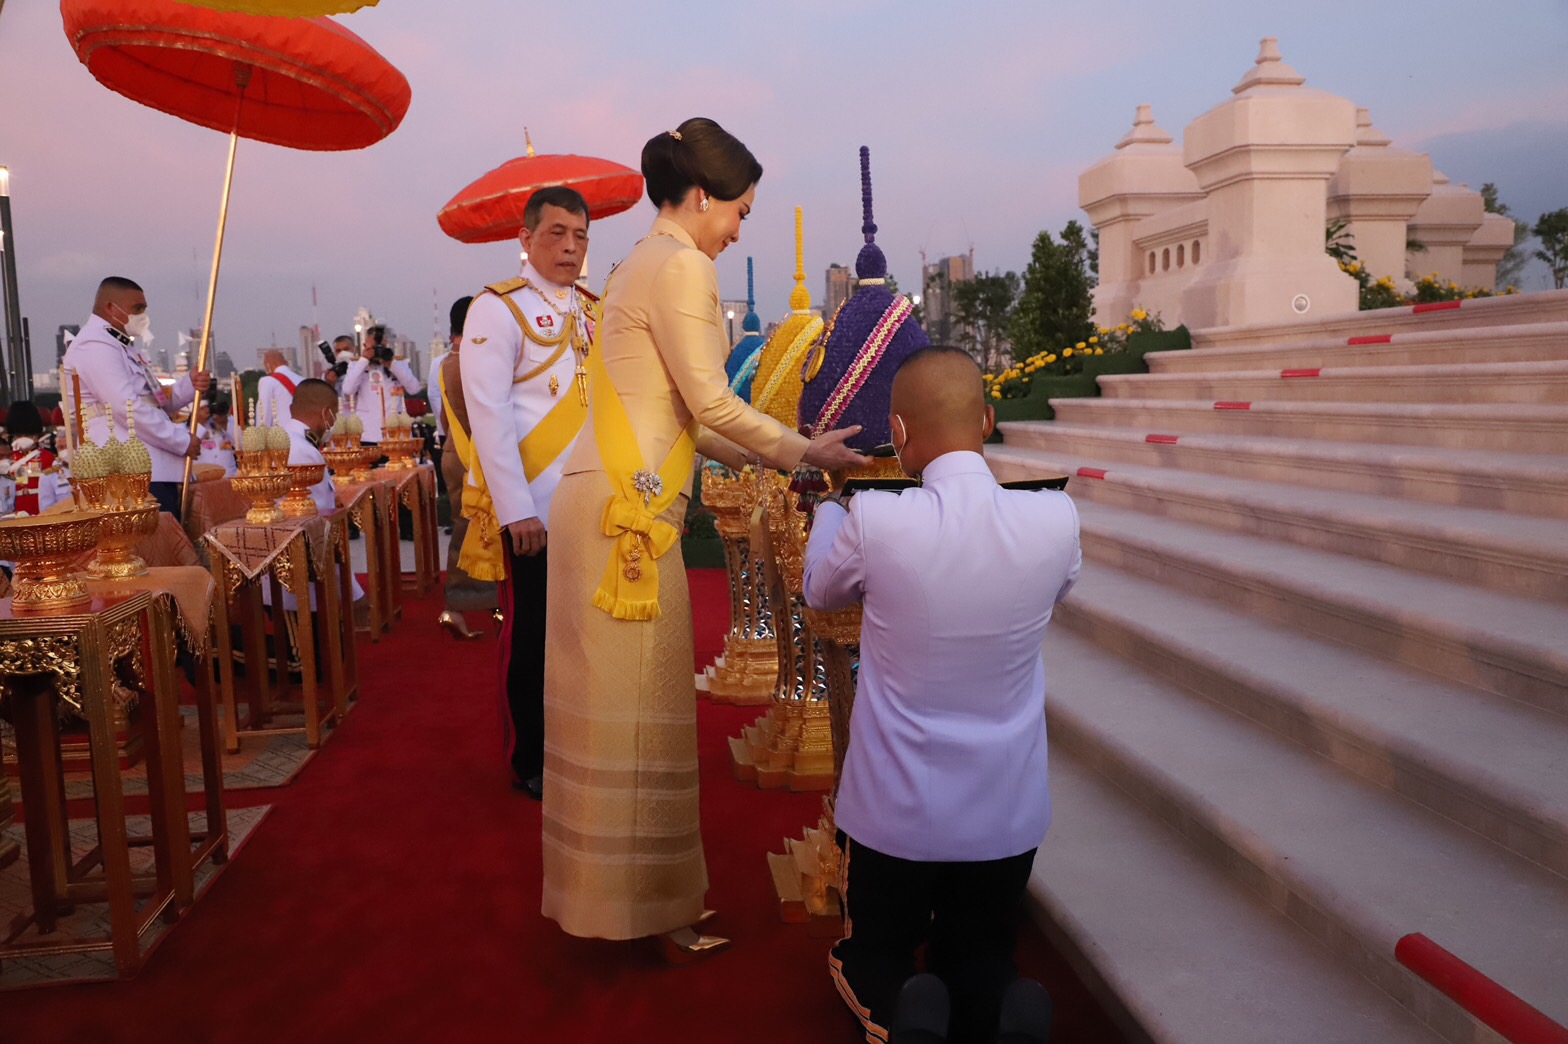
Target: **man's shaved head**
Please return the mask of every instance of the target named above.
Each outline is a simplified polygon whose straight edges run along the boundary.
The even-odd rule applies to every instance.
[[[269,348],[263,354],[263,366],[266,372],[270,373],[277,368],[286,364],[286,355],[278,348]]]
[[[892,436],[905,472],[917,477],[930,461],[946,453],[964,450],[978,452],[991,430],[995,415],[986,402],[980,368],[968,354],[953,347],[931,346],[914,353],[901,362],[893,380],[890,410]]]
[[[318,412],[325,407],[336,407],[338,403],[337,393],[329,383],[316,378],[309,378],[299,382],[294,393],[291,412],[297,419],[306,420],[302,413]]]
[[[95,295],[93,313],[108,322],[117,329],[124,330],[124,326],[129,317],[146,311],[147,304],[144,291],[138,284],[128,278],[112,276],[102,280]]]

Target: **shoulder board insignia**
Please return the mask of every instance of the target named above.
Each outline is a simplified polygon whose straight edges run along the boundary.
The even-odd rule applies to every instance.
[[[522,277],[517,278],[486,285],[484,290],[503,297],[529,284],[527,279]]]
[[[1068,476],[1059,476],[1055,477],[1030,480],[1020,480],[1001,483],[1002,488],[1007,490],[1018,491],[1064,490],[1068,482]]]
[[[585,288],[580,282],[576,287],[578,293],[584,297],[591,301],[597,302],[601,300],[600,296]]]
[[[468,342],[472,344],[484,344],[489,338],[482,336],[477,336],[475,337],[467,338]]]

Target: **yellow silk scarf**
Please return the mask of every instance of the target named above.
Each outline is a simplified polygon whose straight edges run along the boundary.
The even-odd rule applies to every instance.
[[[631,423],[616,389],[611,383],[596,344],[589,352],[590,390],[595,441],[613,492],[606,503],[601,523],[603,533],[616,541],[591,604],[618,619],[648,621],[661,616],[656,560],[674,546],[681,534],[679,528],[658,518],[679,496],[693,468],[695,457],[695,419],[682,431],[655,474],[645,468]]]
[[[438,370],[437,375],[450,443],[470,476],[464,487],[457,492],[461,502],[461,515],[470,521],[459,554],[458,565],[475,580],[498,581],[505,578],[504,554],[499,536],[499,527],[480,463],[471,441],[459,422],[447,393],[443,370]]]

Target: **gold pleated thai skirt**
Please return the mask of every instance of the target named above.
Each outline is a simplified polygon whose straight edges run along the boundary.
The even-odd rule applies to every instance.
[[[574,936],[630,940],[693,924],[702,910],[708,880],[700,835],[693,643],[688,586],[679,543],[658,560],[660,617],[652,621],[620,621],[590,604],[614,543],[601,532],[601,518],[611,487],[602,471],[566,474],[553,495],[550,508],[546,662],[542,912]],[[681,528],[688,498],[681,496],[660,518]]]

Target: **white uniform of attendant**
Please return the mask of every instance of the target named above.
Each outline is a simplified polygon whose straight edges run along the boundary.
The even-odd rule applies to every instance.
[[[526,338],[509,306],[494,292],[476,296],[467,314],[460,357],[462,383],[474,442],[500,527],[534,516],[547,526],[549,503],[575,439],[530,481],[526,476],[517,445],[557,404],[562,396],[579,394],[574,377],[579,360],[569,344],[551,365],[524,381],[515,381],[546,363],[557,351]],[[561,332],[566,312],[578,312],[577,324],[589,337],[582,312],[587,295],[576,287],[560,287],[545,280],[531,265],[525,265],[521,276],[528,284],[507,294],[540,339],[552,340]]]
[[[257,387],[257,418],[264,424],[283,423],[290,418],[294,391],[303,377],[286,365],[280,365],[259,380]]]
[[[440,438],[445,439],[447,433],[438,375],[442,364],[450,351],[438,355],[432,360],[428,371],[426,385],[427,397],[434,420],[435,431]]]
[[[290,444],[289,464],[325,464],[325,459],[317,446],[313,445],[307,437],[309,428],[301,421],[290,417],[282,421],[282,425],[289,434]],[[328,514],[337,508],[335,489],[329,472],[324,474],[323,480],[311,487],[312,498],[320,514]],[[347,601],[351,602],[361,598],[365,592],[354,577]],[[298,605],[292,593],[285,591],[283,595],[283,609],[294,612]],[[263,584],[262,588],[264,604],[270,605],[270,584]],[[310,604],[312,612],[317,609],[315,589],[313,585],[310,592]]]
[[[127,436],[126,401],[134,400],[135,434],[146,445],[152,462],[151,482],[181,482],[184,477],[184,459],[190,443],[190,432],[171,418],[194,400],[195,392],[188,373],[166,389],[157,379],[145,354],[97,314],[88,319],[65,353],[63,364],[81,376],[82,404],[87,437],[102,445],[109,435],[109,411],[112,411],[117,438]],[[66,388],[66,412],[70,412],[70,388]]]
[[[338,384],[339,398],[355,402],[355,411],[364,424],[362,440],[367,443],[379,443],[382,439],[384,417],[394,411],[395,388],[400,386],[407,395],[419,394],[423,387],[406,359],[394,359],[388,367],[372,365],[370,360],[361,357],[352,362]]]
[[[230,415],[226,426],[215,423],[216,418],[211,418],[206,422],[198,425],[197,434],[202,443],[196,463],[216,465],[223,468],[225,477],[233,476],[237,469],[235,446],[238,440],[237,429],[234,418]]]
[[[835,808],[836,824],[856,842],[906,860],[971,862],[1011,857],[1039,846],[1050,822],[1041,644],[1055,604],[1077,579],[1081,565],[1076,508],[1064,492],[1002,490],[979,453],[953,451],[926,466],[922,486],[902,493],[860,492],[847,510],[832,502],[818,506],[805,555],[804,598],[812,608],[832,609],[863,601],[859,673],[847,752]]]

